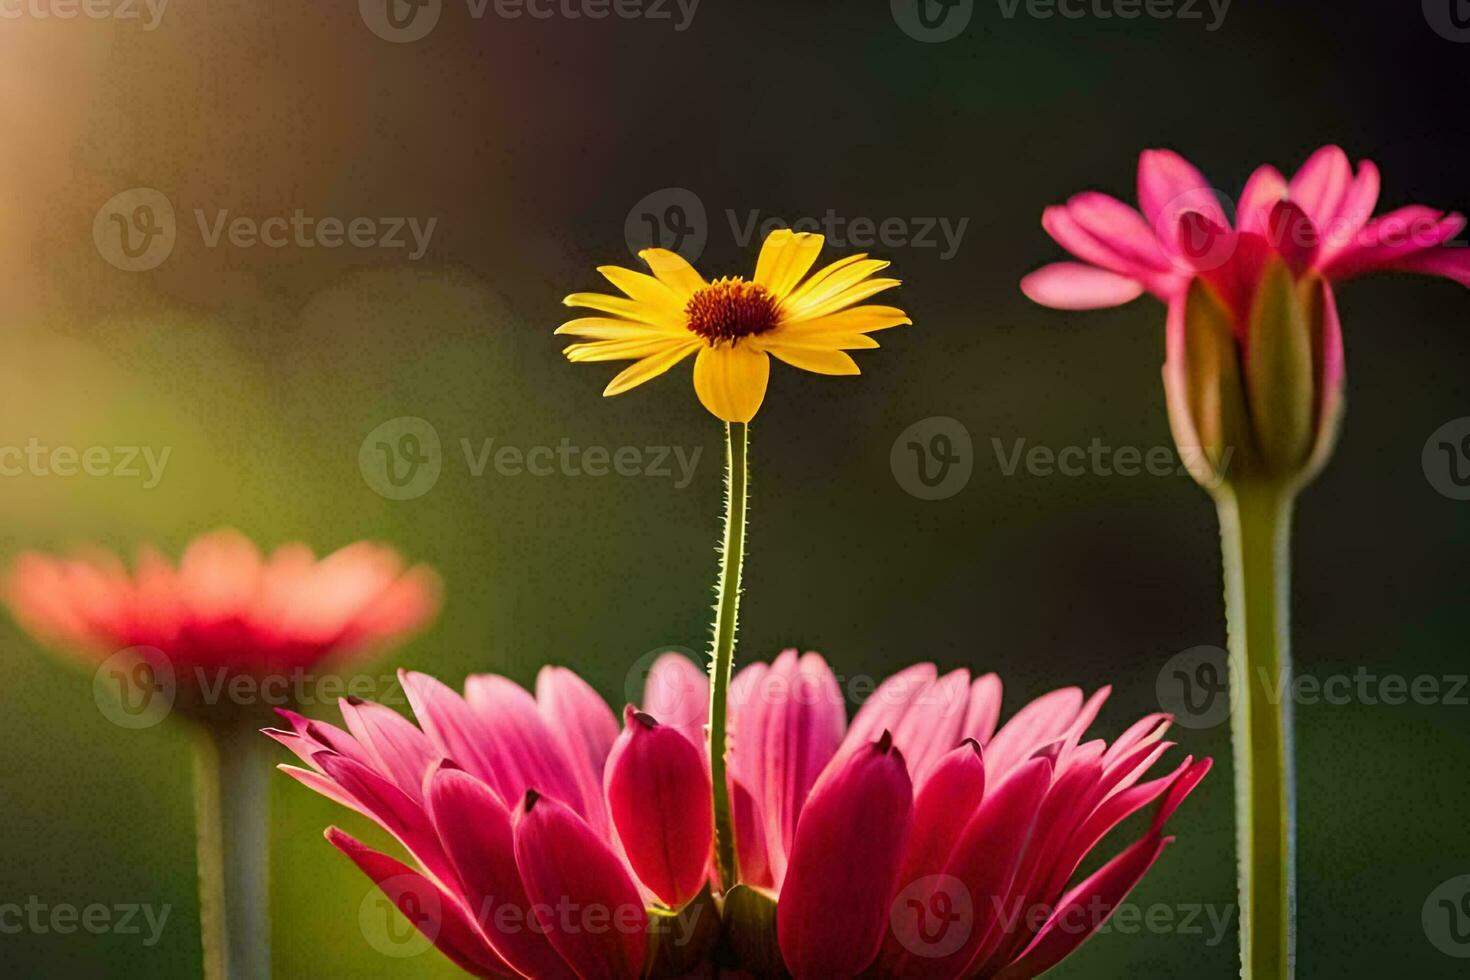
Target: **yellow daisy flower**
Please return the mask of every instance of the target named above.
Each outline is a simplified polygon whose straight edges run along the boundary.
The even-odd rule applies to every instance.
[[[694,386],[701,403],[725,422],[749,422],[757,412],[766,392],[772,355],[797,368],[828,375],[857,375],[860,369],[846,351],[879,347],[869,332],[912,322],[902,310],[887,306],[857,304],[900,283],[894,278],[871,278],[889,264],[860,254],[837,260],[804,280],[823,246],[823,235],[775,231],[764,241],[753,279],[726,277],[707,282],[679,254],[660,248],[639,252],[653,276],[611,265],[598,268],[625,296],[575,292],[563,301],[568,306],[589,308],[608,315],[575,319],[560,326],[555,333],[587,338],[563,351],[572,362],[635,360],[607,385],[605,397],[623,393],[665,372],[696,351]]]

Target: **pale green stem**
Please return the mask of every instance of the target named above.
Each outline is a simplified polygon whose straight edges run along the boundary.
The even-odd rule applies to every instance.
[[[1289,555],[1293,491],[1271,484],[1244,483],[1221,491],[1217,498],[1221,527],[1230,658],[1233,755],[1236,778],[1236,818],[1242,976],[1246,980],[1290,980],[1295,968],[1295,788],[1291,666],[1289,648]]]
[[[195,769],[196,830],[204,972],[205,980],[270,980],[270,926],[268,910],[270,740],[260,734],[258,723],[223,723],[201,725],[196,742]]]
[[[726,779],[727,703],[732,673],[741,584],[747,504],[747,455],[748,429],[746,423],[732,422],[726,426],[726,507],[710,668],[709,746],[714,804],[716,861],[723,889],[727,891],[739,880],[730,796]]]

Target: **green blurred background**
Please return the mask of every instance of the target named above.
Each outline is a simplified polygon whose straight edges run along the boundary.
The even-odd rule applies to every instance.
[[[173,4],[152,31],[141,21],[20,17],[0,20],[0,329],[0,444],[170,447],[164,478],[19,476],[0,479],[1,556],[94,541],[126,551],[149,541],[175,553],[198,531],[233,524],[266,545],[302,538],[324,551],[362,537],[382,539],[443,572],[448,604],[434,629],[360,672],[410,665],[451,681],[490,669],[529,683],[545,661],[575,666],[618,706],[648,651],[704,647],[718,526],[720,427],[695,402],[686,366],[620,399],[600,398],[611,367],[565,365],[554,337],[564,293],[596,286],[595,264],[630,261],[624,224],[648,194],[687,187],[705,208],[703,270],[747,272],[756,250],[731,231],[752,215],[968,220],[958,249],[876,246],[906,283],[896,295],[917,325],[885,333],[857,379],[822,379],[778,366],[753,434],[754,496],[740,658],[767,658],[789,645],[823,651],[841,675],[881,675],[919,658],[1003,674],[1009,708],[1063,683],[1117,688],[1096,729],[1109,736],[1157,705],[1158,671],[1178,651],[1224,642],[1214,513],[1187,477],[1004,476],[992,444],[1169,446],[1161,395],[1162,311],[1148,301],[1100,314],[1065,314],[1032,307],[1015,288],[1020,275],[1062,254],[1038,228],[1040,208],[1090,186],[1131,199],[1139,148],[1178,148],[1232,195],[1261,160],[1292,168],[1329,140],[1383,167],[1385,208],[1412,202],[1470,209],[1470,125],[1462,107],[1468,46],[1436,32],[1421,5],[1236,2],[1213,32],[1204,19],[1036,18],[979,2],[960,36],[938,44],[914,39],[885,4],[702,2],[684,31],[672,20],[474,17],[452,0],[427,38],[397,45],[375,36],[353,4]],[[1386,277],[1343,287],[1350,411],[1337,457],[1299,507],[1294,613],[1297,663],[1302,673],[1465,674],[1470,505],[1436,493],[1420,464],[1429,433],[1469,411],[1470,294],[1448,282]],[[0,627],[3,666],[0,901],[171,905],[157,945],[131,935],[0,934],[0,959],[9,975],[189,977],[199,972],[188,742],[173,726],[125,733],[96,710],[87,671],[44,655],[6,619]],[[1420,910],[1436,885],[1469,872],[1470,706],[1301,706],[1301,976],[1463,976],[1426,936]],[[273,883],[276,973],[284,977],[454,976],[439,955],[384,956],[358,925],[368,883],[319,836],[329,822],[381,841],[358,819],[282,777],[275,780]],[[1135,894],[1137,904],[1228,906],[1234,889],[1228,731],[1177,730],[1185,750],[1223,763],[1173,822],[1179,840]],[[207,247],[193,213],[438,219],[423,258],[384,248]],[[472,474],[460,444],[672,447],[703,451],[688,487],[661,477]],[[1100,935],[1056,976],[1235,976],[1234,940],[1204,931]],[[92,243],[93,216],[114,193],[154,187],[178,212],[178,241],[166,261],[146,273],[115,269]],[[973,477],[954,497],[926,502],[906,493],[890,469],[890,448],[904,428],[934,415],[957,418],[974,438]],[[403,415],[427,419],[443,442],[442,474],[422,496],[395,502],[372,491],[358,462],[369,432]]]

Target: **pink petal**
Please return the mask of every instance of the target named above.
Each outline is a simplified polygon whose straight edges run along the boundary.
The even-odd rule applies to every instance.
[[[483,674],[467,677],[465,684],[465,700],[479,718],[492,746],[497,770],[501,774],[502,786],[497,788],[505,800],[520,799],[525,790],[534,786],[541,793],[563,801],[588,818],[596,804],[588,805],[574,775],[568,753],[562,751],[563,742],[554,737],[542,716],[534,697],[518,684],[503,676]]]
[[[912,828],[898,884],[898,893],[906,904],[911,897],[921,901],[931,897],[930,879],[945,870],[954,847],[970,818],[979,807],[984,795],[985,775],[982,751],[977,743],[968,741],[945,756],[917,794],[913,813]],[[891,911],[892,928],[886,933],[879,959],[881,976],[921,975],[923,965],[912,951],[926,948],[919,931],[932,923],[925,918],[909,917],[904,909]]]
[[[1352,179],[1352,168],[1344,150],[1334,145],[1327,145],[1316,151],[1292,178],[1289,188],[1289,198],[1303,210],[1318,228],[1328,227],[1336,217]]]
[[[358,808],[400,841],[419,862],[428,873],[447,887],[456,887],[458,883],[453,867],[439,842],[438,835],[422,805],[385,777],[350,759],[328,752],[317,753],[314,759],[326,776],[330,777],[358,803]]]
[[[1317,227],[1305,211],[1293,201],[1285,200],[1277,203],[1268,219],[1268,240],[1285,262],[1294,276],[1299,276],[1316,263],[1321,243]]]
[[[746,787],[731,774],[730,780],[736,851],[741,881],[754,886],[769,889],[774,885],[764,833],[765,820],[754,797]]]
[[[1229,222],[1213,190],[1200,172],[1178,154],[1167,150],[1145,150],[1140,157],[1138,176],[1138,193],[1142,211],[1164,248],[1164,253],[1172,259],[1176,252],[1173,246],[1180,215],[1187,211],[1199,212],[1217,226],[1228,228]]]
[[[437,771],[430,780],[427,794],[432,821],[462,883],[465,901],[490,943],[504,960],[525,976],[569,976],[569,968],[544,936],[534,927],[528,898],[516,862],[511,813],[488,786],[462,770],[445,768]]]
[[[596,836],[586,822],[570,808],[552,797],[542,797],[532,788],[516,812],[514,823],[514,851],[525,889],[547,939],[579,977],[591,980],[639,977],[643,967],[647,942],[647,916],[637,887],[614,852]]]
[[[504,799],[518,799],[517,795],[508,795],[508,790],[513,789],[500,773],[492,741],[483,722],[459,694],[436,679],[425,674],[400,670],[399,678],[421,728],[439,753],[487,783]]]
[[[668,652],[659,656],[650,669],[645,683],[641,707],[663,724],[680,731],[695,744],[704,745],[707,739],[705,729],[709,712],[709,687],[707,674],[687,657],[677,652]]]
[[[831,768],[815,788],[802,814],[777,910],[778,938],[784,961],[795,978],[856,976],[875,959],[882,941],[910,827],[914,794],[901,755],[887,737],[850,755],[843,765]]]
[[[993,777],[1003,776],[1018,763],[1031,756],[1036,749],[1060,737],[1076,720],[1084,704],[1083,692],[1076,686],[1053,691],[1027,704],[1000,729],[986,748],[987,771]]]
[[[605,831],[607,827],[603,785],[603,775],[609,752],[618,735],[617,721],[611,709],[589,684],[574,672],[562,667],[544,666],[538,673],[536,683],[536,702],[547,729],[559,744],[581,793],[583,805],[581,809],[596,830]]]
[[[485,941],[457,901],[422,875],[390,857],[368,847],[337,828],[331,827],[325,832],[327,840],[345,854],[373,881],[408,920],[457,966],[474,976],[489,977],[513,977],[514,971],[498,957]]]
[[[611,817],[635,874],[658,898],[671,908],[679,908],[696,896],[705,883],[713,844],[713,816],[710,778],[703,752],[681,733],[630,707],[625,710],[624,728],[609,756],[606,779],[606,795]]]
[[[1356,237],[1355,241],[1342,249],[1322,269],[1329,279],[1336,281],[1388,268],[1402,267],[1401,262],[1436,248],[1456,235],[1463,229],[1465,222],[1461,214],[1445,214],[1430,208],[1414,205],[1395,210],[1370,221]]]
[[[1071,953],[1108,920],[1173,839],[1150,835],[1116,857],[1066,896],[1023,954],[997,975],[1005,980],[1026,980],[1050,969]]]
[[[1113,270],[1127,273],[1146,270],[1168,273],[1172,270],[1153,229],[1137,210],[1108,195],[1095,192],[1082,192],[1072,197],[1067,204],[1068,213],[1082,229],[1124,261],[1128,268]]]
[[[1464,286],[1470,287],[1470,248],[1460,247],[1441,247],[1427,250],[1393,262],[1387,267],[1399,271],[1418,273],[1450,279]]]
[[[762,746],[762,782],[756,786],[760,808],[766,819],[765,836],[774,878],[778,888],[783,880],[799,814],[814,783],[842,743],[845,726],[845,706],[837,680],[821,656],[812,652],[798,657],[794,649],[782,652],[762,679],[754,697],[768,705],[760,717],[764,730],[737,730],[737,746]]]
[[[962,731],[962,736],[975,739],[982,745],[988,744],[994,734],[1002,707],[1003,687],[1001,680],[995,673],[988,673],[976,679],[971,686],[970,701]]]
[[[1378,200],[1380,189],[1380,176],[1377,167],[1370,161],[1362,161],[1356,176],[1348,188],[1336,215],[1329,226],[1320,229],[1323,233],[1323,247],[1318,263],[1325,264],[1353,243],[1371,217]]]
[[[917,701],[905,712],[893,733],[894,741],[906,758],[914,784],[921,787],[934,766],[960,743],[963,737],[961,733],[968,708],[971,682],[968,670],[962,668],[953,671],[933,683]]]
[[[939,674],[932,663],[916,663],[889,676],[878,686],[857,711],[847,732],[843,746],[844,750],[860,748],[878,740],[884,731],[894,731],[911,705],[922,699]]]
[[[371,760],[376,770],[389,776],[398,787],[415,800],[420,799],[425,776],[440,755],[419,729],[391,708],[349,696],[340,702],[340,709],[348,728]]]
[[[1019,863],[1033,832],[1038,810],[1050,783],[1053,768],[1046,759],[1034,759],[1023,765],[990,792],[966,826],[954,848],[944,873],[962,882],[970,900],[973,924],[963,944],[947,956],[931,958],[926,965],[932,977],[955,977],[972,975],[983,965],[987,952],[1003,939],[1007,920],[1014,911],[1005,907],[1004,898],[1009,894]]]
[[[1238,204],[1236,226],[1238,231],[1266,235],[1268,231],[1268,218],[1274,206],[1288,195],[1288,185],[1281,173],[1274,166],[1264,165],[1257,169],[1247,181]]]
[[[1127,303],[1141,295],[1146,289],[1141,282],[1103,269],[1071,262],[1058,262],[1046,266],[1024,277],[1019,287],[1027,297],[1040,305],[1063,310],[1086,310],[1113,307]]]

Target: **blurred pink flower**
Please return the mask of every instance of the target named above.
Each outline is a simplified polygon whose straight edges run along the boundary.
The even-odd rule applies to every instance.
[[[284,544],[266,559],[249,539],[234,530],[219,530],[194,539],[176,567],[150,547],[141,550],[131,573],[115,555],[98,550],[65,559],[28,551],[15,560],[4,580],[3,598],[23,627],[41,641],[95,663],[134,647],[140,660],[164,656],[179,685],[181,708],[199,707],[191,681],[205,674],[264,676],[312,668],[325,658],[350,656],[381,647],[430,621],[437,612],[440,590],[437,575],[423,564],[406,570],[393,549],[369,542],[354,543],[318,561],[304,544]]]
[[[1463,216],[1413,204],[1373,218],[1380,187],[1379,171],[1371,161],[1362,161],[1355,173],[1343,149],[1329,145],[1317,150],[1289,181],[1270,164],[1259,167],[1244,186],[1232,226],[1219,197],[1196,168],[1172,150],[1147,150],[1140,155],[1137,196],[1143,213],[1106,194],[1088,191],[1043,211],[1042,226],[1064,248],[1083,261],[1051,264],[1023,278],[1022,290],[1037,303],[1061,309],[1092,309],[1123,304],[1147,291],[1167,303],[1182,296],[1193,278],[1200,275],[1213,283],[1241,318],[1248,311],[1254,287],[1268,258],[1279,255],[1298,276],[1313,271],[1331,283],[1376,271],[1394,270],[1442,276],[1470,286],[1470,249],[1447,246],[1466,224]]]
[[[1082,738],[1107,696],[1063,688],[1032,702],[997,730],[1002,686],[993,674],[972,681],[964,669],[940,677],[931,664],[912,666],[881,684],[848,725],[840,685],[820,655],[786,651],[771,664],[755,663],[739,673],[731,689],[731,771],[741,883],[774,905],[780,957],[796,977],[855,975],[871,968],[879,976],[1034,976],[1060,961],[1102,925],[1169,843],[1162,825],[1211,767],[1187,758],[1169,774],[1141,781],[1166,750],[1167,715],[1147,715],[1110,744]],[[463,696],[423,674],[400,674],[421,728],[379,704],[343,701],[347,731],[285,711],[292,730],[269,732],[311,768],[281,767],[314,790],[369,816],[398,839],[418,863],[413,869],[333,828],[326,833],[456,964],[478,975],[635,977],[644,974],[651,940],[646,906],[678,907],[694,898],[711,872],[712,817],[703,726],[708,696],[703,672],[679,654],[666,654],[650,671],[642,710],[626,709],[621,736],[613,713],[586,683],[565,668],[542,668],[534,696],[501,676],[470,677]],[[1158,799],[1162,802],[1142,838],[1082,881],[1067,888],[1088,853],[1122,820]],[[577,927],[596,910],[604,929]],[[936,946],[934,923],[950,938]]]

